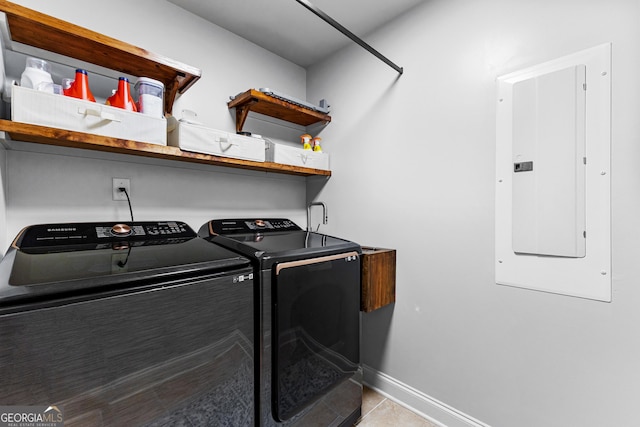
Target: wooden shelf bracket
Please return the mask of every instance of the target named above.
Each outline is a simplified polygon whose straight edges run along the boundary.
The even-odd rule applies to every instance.
[[[236,107],[236,132],[241,132],[245,123],[252,105],[258,101],[252,101],[242,106]]]

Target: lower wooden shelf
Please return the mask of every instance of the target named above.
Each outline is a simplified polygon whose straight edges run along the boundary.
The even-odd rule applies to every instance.
[[[258,162],[183,151],[177,147],[160,145],[101,136],[97,135],[35,125],[14,122],[9,120],[0,120],[0,132],[4,132],[12,140],[67,147],[141,156],[169,160],[197,163],[275,173],[303,176],[331,176],[331,171],[301,167],[269,162]]]

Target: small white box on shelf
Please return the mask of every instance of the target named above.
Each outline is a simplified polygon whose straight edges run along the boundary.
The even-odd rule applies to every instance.
[[[266,149],[266,159],[271,162],[309,168],[324,170],[329,170],[329,154],[321,152],[316,152],[286,145],[269,142],[268,141]]]
[[[162,145],[166,145],[166,118],[153,117],[139,113],[80,99],[62,95],[40,91],[13,85],[12,89],[11,104],[11,120],[17,122],[38,125],[128,140]]]
[[[178,121],[168,133],[168,144],[180,148],[181,150],[231,158],[261,162],[265,162],[265,143],[263,139],[234,134],[232,133],[207,127],[202,125]]]

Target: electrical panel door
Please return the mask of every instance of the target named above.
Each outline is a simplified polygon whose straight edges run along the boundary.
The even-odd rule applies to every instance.
[[[517,253],[567,257],[584,257],[586,249],[585,204],[585,112],[586,70],[584,65],[577,65],[522,80],[513,85],[513,110],[512,146],[513,166],[512,189],[512,239],[513,251]]]

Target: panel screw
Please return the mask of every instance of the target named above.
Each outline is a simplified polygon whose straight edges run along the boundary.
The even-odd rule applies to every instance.
[[[606,76],[607,74],[606,70],[605,72],[604,70],[601,74],[602,76]]]
[[[606,175],[607,172],[605,171],[601,171],[601,173],[599,173],[603,176]]]
[[[599,273],[602,273],[600,274],[604,276],[607,275],[607,272],[604,270],[603,270]]]

